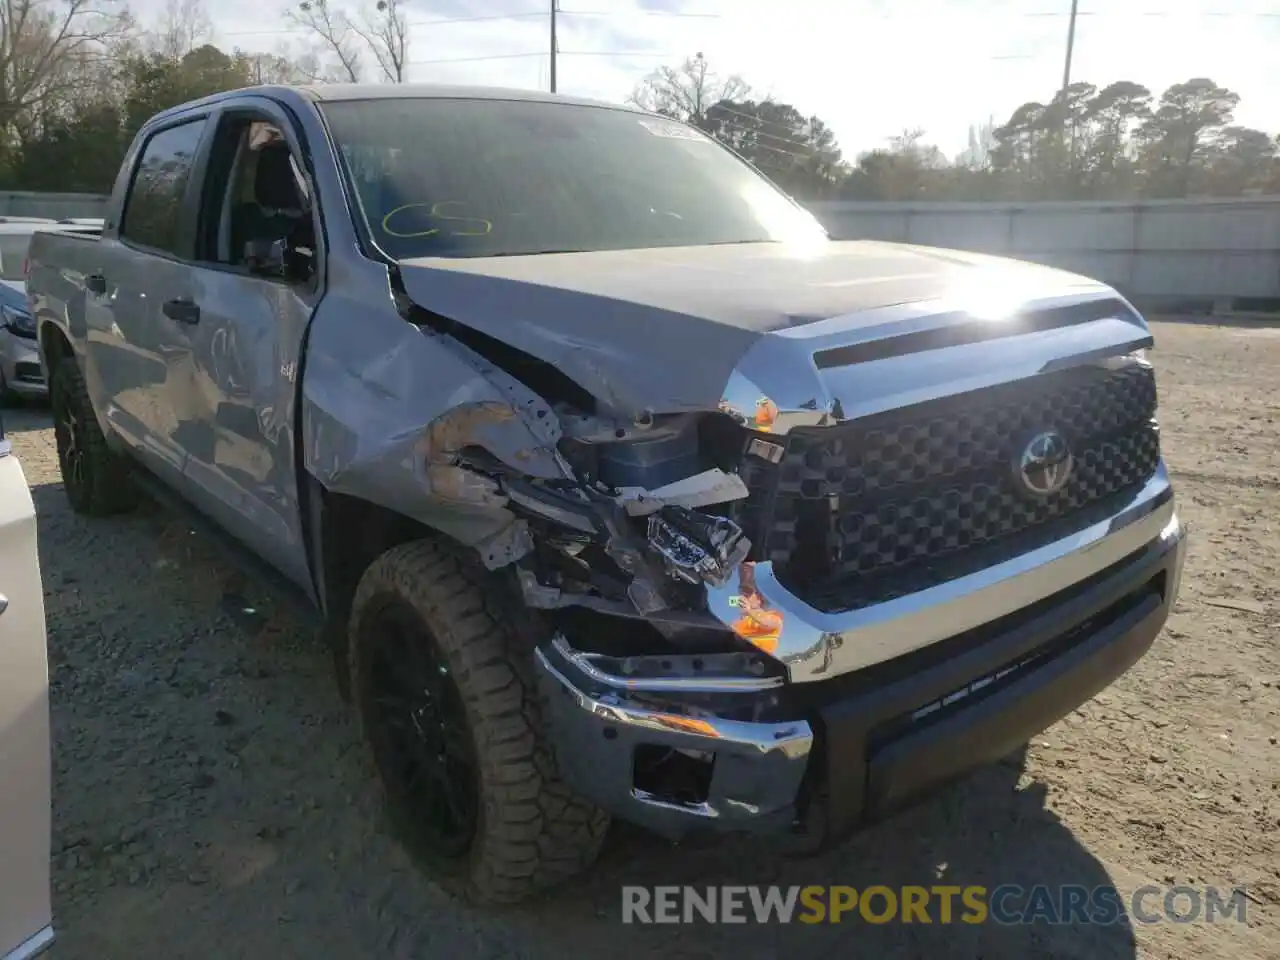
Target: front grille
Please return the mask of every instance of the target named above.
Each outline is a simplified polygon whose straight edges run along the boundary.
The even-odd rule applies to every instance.
[[[772,560],[780,578],[799,595],[825,610],[857,608],[942,582],[985,565],[1105,517],[1110,503],[1140,486],[1154,474],[1160,457],[1154,376],[1148,365],[1136,363],[1116,368],[1086,365],[824,428],[805,428],[788,434],[783,459],[776,466],[748,457],[743,473],[752,494],[735,516],[756,543],[756,559]],[[1031,434],[1050,429],[1062,432],[1070,445],[1076,465],[1066,488],[1046,499],[1029,498],[1015,486],[1013,460]]]

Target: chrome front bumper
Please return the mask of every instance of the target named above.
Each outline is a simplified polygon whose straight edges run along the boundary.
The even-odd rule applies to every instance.
[[[1185,534],[1176,514],[1164,467],[1112,520],[987,570],[878,607],[830,617],[815,611],[757,572],[756,584],[784,617],[779,652],[792,683],[773,672],[710,668],[715,657],[673,656],[619,660],[574,650],[562,636],[536,650],[536,666],[550,735],[561,774],[571,787],[613,814],[675,838],[701,828],[779,832],[791,829],[805,813],[806,797],[821,796],[828,830],[837,833],[1016,747],[1086,701],[1130,667],[1154,641],[1177,597],[1185,554]],[[699,754],[711,771],[704,794],[689,801],[659,796],[636,785],[640,747]],[[942,704],[944,720],[884,739],[908,717],[923,716]],[[943,642],[969,632],[960,647]]]
[[[666,711],[657,705],[664,693],[678,692],[682,698],[719,695],[768,698],[775,684],[764,678],[744,679],[735,686],[722,686],[718,681],[666,678],[638,681],[619,673],[606,673],[591,665],[591,657],[572,650],[561,637],[534,652],[558,766],[567,783],[605,809],[665,834],[679,836],[698,824],[721,829],[786,829],[794,818],[794,805],[813,744],[813,731],[805,719],[760,722],[727,719],[704,710],[675,706]],[[714,754],[714,771],[706,796],[694,802],[666,801],[635,786],[636,748],[641,745]]]
[[[772,654],[785,665],[792,683],[820,681],[884,662],[1007,615],[1092,576],[1168,532],[1164,528],[1176,523],[1173,493],[1163,460],[1151,480],[1110,518],[1057,541],[960,578],[897,599],[845,613],[823,614],[787,590],[778,580],[769,562],[754,563],[754,588],[768,610],[782,622]],[[707,587],[708,609],[728,627],[742,616],[741,599],[744,591],[737,573],[722,588]]]

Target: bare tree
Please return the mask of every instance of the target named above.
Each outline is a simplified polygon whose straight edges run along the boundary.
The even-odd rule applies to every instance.
[[[301,0],[297,8],[287,15],[290,22],[310,33],[319,49],[315,58],[319,67],[314,78],[320,81],[337,79],[354,83],[364,79],[365,58],[371,55],[384,80],[398,84],[407,80],[409,40],[409,25],[402,8],[402,0],[377,0],[356,17],[344,10],[331,5],[330,0]]]
[[[362,79],[361,51],[358,44],[359,36],[352,27],[350,20],[344,12],[332,8],[327,0],[302,0],[297,7],[286,14],[287,19],[295,25],[311,33],[321,48],[318,58],[323,65],[324,74],[313,77],[317,81],[335,79],[356,83]],[[330,58],[336,60],[336,70],[330,71],[326,62]]]
[[[178,59],[195,49],[213,40],[213,25],[200,0],[167,0],[165,10],[160,19],[157,29],[152,33],[150,47],[156,52],[170,58]]]
[[[296,61],[290,54],[287,47],[283,47],[275,53],[237,51],[237,55],[245,61],[249,77],[252,83],[257,85],[280,84],[292,84],[314,82],[320,69],[314,57],[308,62],[307,55]]]
[[[373,10],[366,10],[362,15],[362,24],[358,26],[352,23],[352,27],[359,35],[376,59],[384,77],[388,82],[403,83],[407,78],[407,57],[409,42],[408,24],[400,8],[399,0],[377,0]]]
[[[133,26],[127,8],[117,0],[0,0],[0,134],[6,148],[34,119],[85,90],[93,80],[93,66],[105,58],[107,45],[127,32]]]
[[[644,109],[688,122],[706,130],[708,111],[720,101],[742,101],[750,92],[748,84],[736,74],[722,79],[711,68],[700,51],[678,67],[662,66],[643,79],[630,98],[631,102]]]

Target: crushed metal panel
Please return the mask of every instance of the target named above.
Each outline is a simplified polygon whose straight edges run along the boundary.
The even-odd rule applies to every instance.
[[[762,333],[620,299],[493,276],[476,276],[437,262],[402,262],[401,277],[407,291],[417,305],[480,331],[552,365],[592,395],[609,410],[631,417],[649,413],[716,410],[733,367]]]
[[[562,478],[565,470],[553,446],[560,428],[544,402],[511,378],[495,384],[494,367],[482,372],[472,360],[474,354],[447,338],[429,333],[403,320],[388,299],[385,309],[362,310],[357,324],[351,316],[318,315],[309,339],[303,385],[303,452],[305,465],[326,489],[373,502],[424,523],[467,545],[491,544],[516,521],[496,487],[479,477],[464,478],[451,460],[457,448],[476,445],[524,476]],[[517,555],[522,541],[514,531],[509,545],[494,555]]]
[[[523,558],[536,548],[526,521],[518,520],[475,545],[482,561],[488,569],[495,570],[509,565]]]
[[[713,468],[648,491],[639,487],[626,487],[621,489],[617,499],[630,516],[645,516],[659,511],[665,506],[677,506],[692,509],[720,504],[746,498],[749,494],[748,488],[739,475],[726,473],[718,468]]]

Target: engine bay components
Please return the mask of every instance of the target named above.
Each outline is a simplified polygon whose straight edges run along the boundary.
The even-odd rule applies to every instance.
[[[669,574],[690,583],[704,582],[714,586],[721,586],[733,571],[748,555],[751,545],[739,526],[726,518],[700,513],[680,506],[667,506],[648,518],[648,545],[666,561]]]

